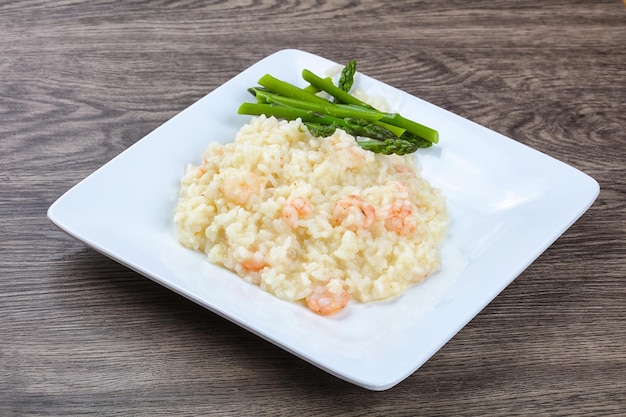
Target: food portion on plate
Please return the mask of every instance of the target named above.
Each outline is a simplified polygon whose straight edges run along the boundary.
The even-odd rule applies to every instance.
[[[260,81],[262,88],[250,89],[259,102],[243,104],[239,112],[256,116],[240,129],[233,142],[223,145],[215,142],[208,145],[199,166],[189,166],[183,178],[174,217],[180,243],[190,249],[206,253],[209,261],[221,265],[283,300],[301,303],[320,315],[329,315],[344,310],[349,301],[368,302],[388,299],[400,295],[411,285],[422,281],[439,268],[438,248],[446,234],[447,216],[445,201],[441,193],[422,178],[410,153],[437,141],[437,132],[394,113],[380,112],[349,93],[354,78],[355,62],[344,68],[337,86],[329,79],[307,75],[311,85],[301,89],[266,75]]]

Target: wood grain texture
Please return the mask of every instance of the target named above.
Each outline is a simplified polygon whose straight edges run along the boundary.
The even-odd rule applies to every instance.
[[[626,182],[624,173],[626,149],[626,9],[619,0],[415,1],[158,1],[25,1],[0,3],[0,415],[187,415],[358,416],[381,415],[532,415],[593,416],[626,415]],[[53,227],[46,218],[46,209],[62,193],[155,128],[262,57],[284,48],[301,48],[339,62],[357,57],[361,71],[584,170],[599,181],[602,190],[595,204],[527,270],[415,374],[388,392],[370,392],[344,383],[76,242]]]

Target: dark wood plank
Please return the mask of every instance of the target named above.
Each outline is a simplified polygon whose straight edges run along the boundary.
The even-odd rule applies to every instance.
[[[88,2],[27,0],[0,4],[0,277],[0,415],[418,415],[623,415],[626,411],[626,286],[626,183],[625,179],[626,127],[626,8],[619,1],[403,1],[381,2],[354,1],[278,2],[173,0],[169,1]],[[46,219],[46,210],[59,195],[158,126],[262,57],[284,48],[300,48],[342,62],[357,57],[361,71],[511,137],[587,172],[599,181],[602,190],[594,206],[511,285],[415,374],[389,391],[372,393],[337,379],[89,249],[55,229]]]

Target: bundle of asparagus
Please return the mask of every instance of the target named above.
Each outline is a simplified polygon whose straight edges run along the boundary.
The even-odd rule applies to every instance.
[[[356,71],[356,61],[352,60],[343,69],[336,87],[330,78],[323,78],[306,69],[302,71],[302,78],[311,84],[307,87],[301,88],[267,74],[258,80],[259,87],[253,87],[247,90],[256,97],[257,103],[243,103],[238,110],[238,114],[273,116],[280,119],[293,120],[299,118],[314,136],[327,137],[333,134],[338,128],[357,138],[358,145],[364,149],[383,154],[410,154],[421,148],[426,148],[438,142],[438,132],[426,126],[405,118],[397,113],[382,112],[350,94]],[[316,93],[326,92],[334,101],[327,100]]]

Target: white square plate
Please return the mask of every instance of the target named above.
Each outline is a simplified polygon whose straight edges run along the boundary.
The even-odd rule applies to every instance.
[[[181,178],[188,163],[197,164],[209,141],[230,142],[249,117],[237,115],[238,106],[251,98],[246,90],[266,73],[303,86],[300,74],[304,67],[322,75],[338,64],[299,50],[282,50],[258,62],[147,135],[64,194],[49,209],[48,218],[61,229],[100,252],[340,378],[371,390],[385,390],[412,374],[494,298],[589,208],[600,191],[595,179],[555,159],[390,86],[359,73],[356,83],[371,95],[384,97],[396,111],[440,131],[440,143],[415,155],[425,177],[446,195],[451,222],[447,239],[442,246],[442,269],[422,284],[412,287],[403,296],[387,302],[368,304],[352,303],[346,311],[329,318],[317,316],[301,305],[284,302],[219,267],[209,264],[203,254],[192,252],[177,243],[173,218]]]

